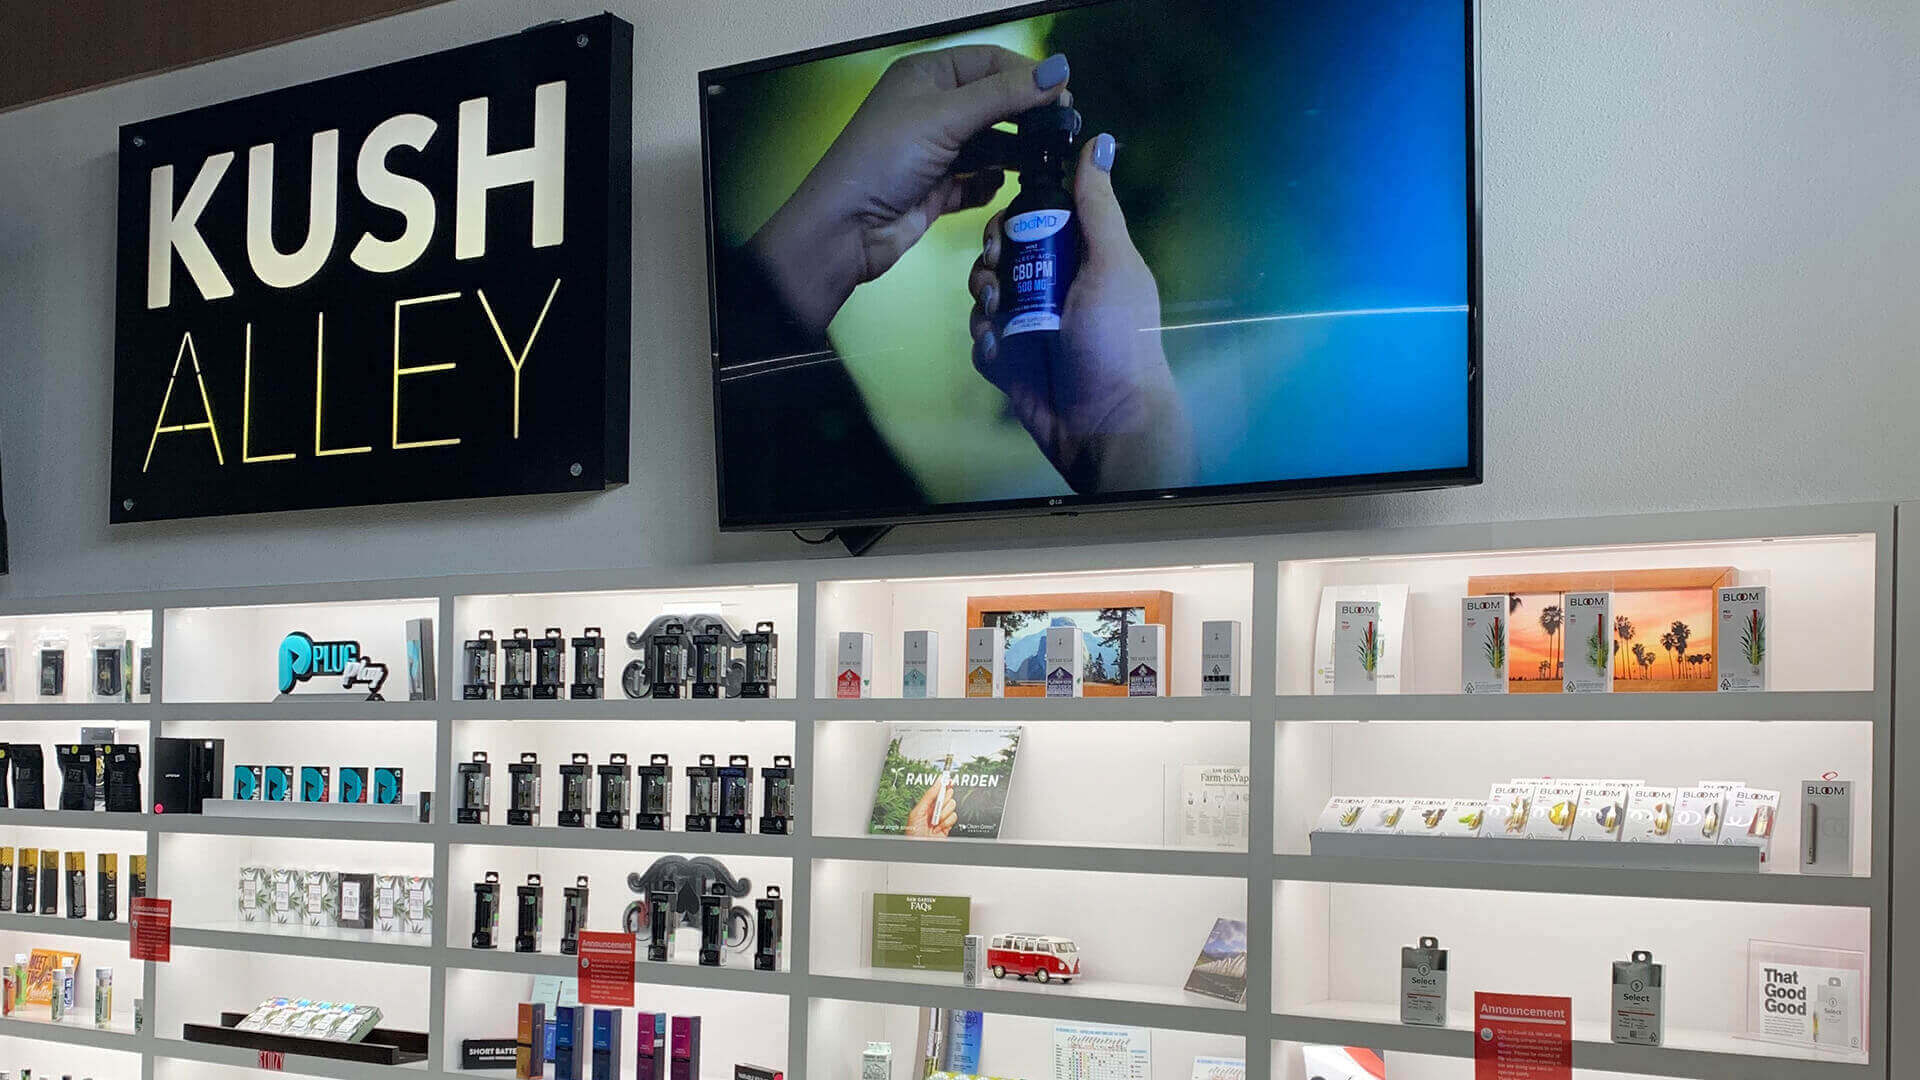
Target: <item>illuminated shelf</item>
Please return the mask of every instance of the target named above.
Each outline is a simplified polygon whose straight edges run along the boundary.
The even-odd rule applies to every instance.
[[[1655,870],[1463,861],[1293,854],[1274,856],[1275,880],[1469,889],[1540,893],[1869,908],[1885,890],[1884,884],[1867,877],[1825,877],[1787,873],[1727,873],[1707,871]]]
[[[137,1053],[149,1040],[146,1035],[133,1032],[130,1028],[95,1028],[90,1017],[83,1020],[77,1018],[55,1022],[45,1019],[26,1018],[17,1014],[0,1018],[0,1038],[15,1038]]]
[[[750,956],[730,953],[728,967],[703,967],[686,957],[663,963],[650,963],[640,954],[635,963],[636,984],[692,987],[762,994],[785,995],[793,993],[795,978],[792,972],[763,972],[752,969]],[[519,953],[509,950],[482,950],[463,946],[443,948],[441,961],[448,968],[516,974],[572,977],[578,974],[578,958],[553,952]]]
[[[76,919],[58,915],[23,914],[12,912],[0,913],[0,932],[61,936],[124,941],[129,937],[124,907],[121,920]]]
[[[149,829],[154,818],[147,814],[21,809],[0,809],[0,828],[87,829],[132,832],[143,832]]]
[[[1031,843],[1000,840],[920,840],[901,837],[836,837],[815,835],[809,848],[813,858],[873,862],[994,867],[1218,877],[1239,877],[1245,875],[1249,862],[1246,852],[1065,844]]]
[[[459,845],[572,850],[632,851],[680,854],[791,857],[794,843],[791,836],[584,828],[530,827],[495,825],[454,825],[435,828],[447,830],[448,842]]]
[[[1873,690],[1746,693],[1667,693],[1545,694],[1280,695],[1272,700],[1275,719],[1285,722],[1509,722],[1522,721],[1579,722],[1640,721],[1673,722],[1738,722],[1742,721],[1872,723],[1887,709],[1885,699]]]
[[[173,925],[172,944],[178,947],[217,949],[231,952],[359,961],[368,963],[425,965],[434,961],[429,935],[377,934],[371,931],[337,928],[316,928],[288,925],[276,931],[270,924],[236,922],[205,927]]]
[[[857,968],[844,971],[816,972],[807,980],[809,997],[927,1008],[962,1009],[1017,1016],[1244,1036],[1250,1020],[1240,1007],[1166,986],[1102,981],[1042,984],[1014,979],[996,980],[984,973],[978,988],[962,987],[958,973]]]

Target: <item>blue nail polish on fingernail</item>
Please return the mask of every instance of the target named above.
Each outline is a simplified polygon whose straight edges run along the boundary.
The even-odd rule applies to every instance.
[[[1050,90],[1066,81],[1070,72],[1068,60],[1063,54],[1056,53],[1041,61],[1034,70],[1033,78],[1037,89]]]
[[[1094,140],[1092,159],[1095,166],[1104,172],[1110,172],[1113,166],[1117,148],[1115,140],[1110,134],[1102,133]]]

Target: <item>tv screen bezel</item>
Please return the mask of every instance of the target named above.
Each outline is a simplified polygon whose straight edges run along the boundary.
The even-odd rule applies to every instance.
[[[709,123],[710,86],[739,77],[844,55],[963,32],[1045,14],[1127,0],[1040,0],[997,10],[707,70],[699,74],[702,186],[705,211],[712,402],[718,527],[723,533],[909,524],[1055,515],[1164,506],[1202,506],[1414,491],[1479,485],[1484,479],[1482,398],[1481,209],[1479,82],[1479,0],[1461,0],[1465,75],[1468,355],[1466,364],[1468,463],[1458,467],[1099,494],[982,500],[862,511],[846,515],[796,518],[731,514],[727,497],[720,372],[717,231]]]

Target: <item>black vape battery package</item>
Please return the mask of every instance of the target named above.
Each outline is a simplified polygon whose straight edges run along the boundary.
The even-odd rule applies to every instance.
[[[464,700],[489,700],[493,699],[497,675],[498,647],[493,630],[483,629],[478,632],[478,637],[466,641],[463,648],[463,680],[462,695]]]
[[[62,647],[42,647],[39,653],[40,661],[39,688],[41,698],[59,698],[65,695],[65,658],[66,650]]]
[[[592,766],[587,753],[572,753],[569,762],[559,765],[561,803],[557,815],[557,824],[561,827],[576,828],[585,827],[592,805]]]
[[[536,826],[540,824],[541,801],[541,777],[537,754],[533,752],[522,752],[519,762],[509,763],[509,803],[507,811],[507,824],[511,826]]]
[[[58,809],[65,811],[93,811],[97,779],[95,747],[87,744],[58,744],[56,748],[56,760],[61,778]]]
[[[457,824],[485,825],[490,823],[491,766],[484,751],[475,751],[470,762],[457,763],[460,796],[456,811]]]
[[[773,767],[761,769],[763,790],[761,815],[759,819],[759,832],[764,835],[789,835],[792,827],[793,809],[794,773],[791,756],[775,755]]]
[[[501,664],[501,675],[499,693],[501,700],[529,700],[532,696],[533,676],[532,641],[526,628],[515,628],[510,638],[500,642]]]
[[[689,832],[712,832],[714,819],[720,813],[718,775],[714,754],[699,755],[699,764],[686,768],[689,798],[688,811],[685,817],[685,829]]]
[[[756,944],[754,958],[754,969],[760,971],[779,971],[784,948],[784,903],[780,887],[771,885],[766,888],[766,895],[756,901]]]
[[[86,880],[86,858],[84,852],[67,852],[65,859],[65,868],[67,903],[67,918],[84,919],[87,913]]]
[[[15,743],[10,745],[9,755],[11,766],[12,794],[12,807],[16,809],[44,810],[44,757],[40,745],[28,743]]]
[[[0,809],[10,809],[10,798],[11,748],[8,743],[0,741]],[[0,691],[5,688],[0,685]]]
[[[372,794],[375,803],[385,805],[397,805],[402,802],[404,791],[404,770],[400,767],[375,767],[373,771]]]
[[[108,748],[104,771],[104,810],[110,813],[138,813],[142,811],[141,762],[141,746],[137,744],[116,744]]]
[[[339,877],[337,900],[337,915],[339,926],[345,928],[372,929],[374,924],[376,879],[374,875],[350,873],[341,873]]]
[[[0,913],[12,912],[14,907],[14,871],[13,862],[16,852],[12,846],[0,846]]]
[[[300,771],[301,779],[301,802],[329,802],[330,796],[331,766],[302,766]]]
[[[498,872],[487,871],[483,881],[474,885],[475,902],[474,929],[472,937],[472,947],[478,949],[496,949],[500,909],[500,887]]]
[[[97,645],[93,649],[94,661],[94,677],[92,694],[95,701],[122,701],[128,699],[125,666],[129,657],[127,651],[132,646],[122,638],[117,643]]]
[[[753,773],[747,755],[730,755],[728,765],[720,768],[718,778],[720,802],[715,831],[720,833],[741,834],[748,832],[752,814]]]
[[[722,965],[725,949],[731,899],[725,884],[716,881],[708,893],[701,895],[699,923],[701,936],[698,964],[714,968]]]
[[[657,889],[650,894],[648,903],[647,958],[649,962],[669,962],[674,958],[676,932],[678,928],[678,919],[675,911],[676,893],[670,889]]]
[[[578,877],[574,886],[565,887],[563,891],[563,934],[559,951],[564,955],[577,955],[579,933],[586,928],[588,914],[589,878],[583,875]]]
[[[638,799],[636,817],[636,828],[651,831],[666,831],[670,828],[672,771],[668,754],[652,754],[648,765],[637,766]]]
[[[740,692],[742,698],[766,699],[776,697],[777,638],[773,622],[758,622],[754,631],[741,634],[744,655],[745,673]]]
[[[340,770],[340,802],[347,804],[365,804],[368,800],[368,791],[369,771],[367,767],[342,766]]]
[[[566,677],[565,653],[566,649],[566,639],[562,630],[556,627],[548,627],[543,638],[534,640],[532,644],[534,655],[534,682],[531,696],[536,700],[559,700]]]
[[[677,699],[682,697],[682,687],[686,681],[688,665],[686,631],[684,625],[676,621],[669,621],[648,642],[648,668],[652,697],[656,699]]]
[[[147,881],[147,856],[143,854],[129,856],[129,898],[143,898],[148,896]]]
[[[225,784],[224,740],[158,737],[153,740],[153,751],[156,762],[154,790],[155,813],[200,813],[205,798],[222,798]]]
[[[539,953],[542,949],[544,891],[541,876],[537,874],[529,874],[526,883],[516,889],[517,928],[514,951],[518,953]]]
[[[113,853],[100,853],[97,858],[97,870],[96,875],[98,920],[103,921],[118,921],[118,855]]]
[[[690,696],[695,699],[718,699],[723,697],[727,663],[727,658],[720,635],[712,632],[690,634],[691,672]]]
[[[15,890],[14,911],[20,914],[36,914],[38,910],[38,849],[22,847],[19,851],[19,855],[15,877]]]
[[[631,805],[632,770],[624,753],[610,754],[609,762],[598,766],[599,800],[595,821],[596,827],[604,829],[625,829]]]
[[[238,801],[250,801],[263,799],[265,767],[257,765],[234,765],[233,770],[233,798]]]
[[[604,698],[605,658],[605,644],[603,634],[600,627],[588,627],[583,630],[583,636],[571,640],[575,656],[574,675],[570,690],[572,700],[598,700]]]
[[[40,853],[39,898],[39,913],[45,915],[54,915],[58,913],[61,873],[59,852],[52,849],[42,849]]]

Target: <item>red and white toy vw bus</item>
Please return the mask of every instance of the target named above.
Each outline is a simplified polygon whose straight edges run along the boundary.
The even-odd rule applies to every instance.
[[[1044,984],[1056,979],[1068,983],[1081,974],[1076,944],[1071,939],[1033,934],[1007,934],[994,936],[988,943],[987,965],[994,977],[1001,979],[1013,975],[1023,980],[1031,977]]]

